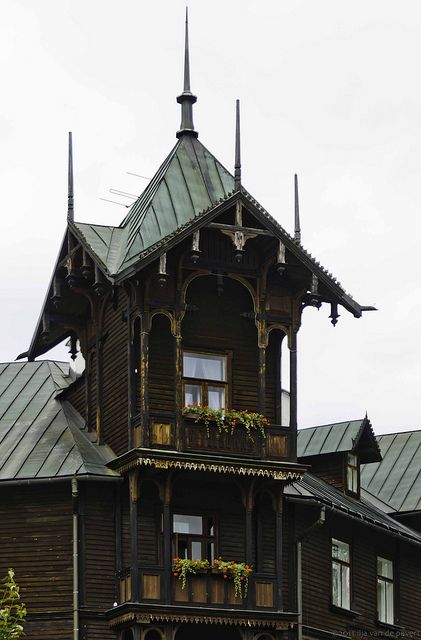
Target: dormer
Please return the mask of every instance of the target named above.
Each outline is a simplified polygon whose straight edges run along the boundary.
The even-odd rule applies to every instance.
[[[367,416],[362,419],[318,426],[300,430],[297,439],[297,455],[300,462],[309,466],[312,473],[343,492],[355,497],[360,497],[360,465],[363,464],[381,461],[381,453],[370,422]]]

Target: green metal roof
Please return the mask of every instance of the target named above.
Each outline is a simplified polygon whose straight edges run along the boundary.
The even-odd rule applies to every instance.
[[[306,472],[303,479],[285,487],[285,495],[287,499],[300,500],[304,503],[315,500],[346,516],[350,516],[365,524],[382,528],[411,541],[421,544],[421,534],[406,526],[388,515],[371,501],[370,496],[367,492],[359,500],[341,492],[321,479]]]
[[[388,503],[393,510],[404,512],[421,510],[421,430],[377,436],[382,455],[382,462],[363,465],[361,469],[361,484],[368,491],[384,502]]]
[[[361,458],[365,463],[372,459],[380,461],[380,451],[369,421],[366,417],[362,419],[330,424],[299,430],[297,441],[297,454],[299,458],[319,455],[354,451],[361,442],[360,449]]]
[[[52,478],[77,475],[106,476],[118,475],[106,467],[106,463],[114,456],[108,447],[95,445],[90,439],[81,416],[67,401],[61,401],[57,395],[74,381],[67,363],[42,361],[38,362],[0,364],[0,481]]]
[[[123,271],[138,260],[143,252],[174,232],[229,195],[234,189],[234,178],[197,138],[187,135],[180,138],[144,191],[131,207],[126,217],[118,228],[74,223],[77,229],[111,275],[115,275]]]

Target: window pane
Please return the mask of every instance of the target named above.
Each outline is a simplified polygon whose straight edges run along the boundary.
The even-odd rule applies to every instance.
[[[386,578],[393,579],[393,562],[390,560],[381,557],[377,557],[377,571],[378,575]]]
[[[345,562],[349,562],[349,546],[347,543],[340,541],[336,539],[332,539],[332,557],[341,560]]]
[[[357,456],[354,454],[349,453],[348,456],[348,464],[353,466],[357,466]]]
[[[174,514],[173,519],[173,529],[174,533],[195,534],[202,534],[202,517],[200,516]]]
[[[393,590],[393,583],[389,582],[385,584],[386,590],[386,622],[390,624],[394,624],[394,613]]]
[[[225,407],[225,389],[221,387],[217,387],[209,386],[208,389],[208,404],[209,408],[214,409],[221,409]]]
[[[197,560],[203,559],[202,558],[202,543],[197,541],[192,541],[192,559]]]
[[[184,377],[212,380],[226,381],[226,356],[213,355],[209,354],[198,354],[185,352],[183,355],[183,373]]]
[[[386,601],[385,582],[378,579],[377,584],[377,607],[378,617],[379,621],[384,622],[386,621]]]
[[[214,543],[212,542],[210,543],[208,543],[207,548],[208,546],[207,553],[207,559],[212,563],[213,563],[215,558],[214,547]]]
[[[185,406],[196,404],[200,405],[202,401],[202,391],[200,385],[196,385],[186,384],[185,387]]]
[[[341,605],[343,608],[350,609],[350,570],[349,566],[341,565]]]
[[[332,564],[332,603],[337,606],[340,606],[340,565],[334,561]]]
[[[177,550],[177,556],[183,559],[187,559],[188,557],[188,544],[186,540],[180,540],[178,541]]]

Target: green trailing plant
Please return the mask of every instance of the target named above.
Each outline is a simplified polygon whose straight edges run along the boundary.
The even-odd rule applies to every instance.
[[[249,438],[253,441],[253,433],[258,432],[262,437],[266,437],[266,429],[269,424],[268,419],[261,414],[244,410],[231,410],[213,409],[206,406],[195,404],[184,406],[182,411],[184,416],[193,416],[196,423],[200,422],[204,424],[206,428],[208,436],[210,435],[210,430],[211,424],[216,426],[219,432],[233,433],[239,427],[244,428]]]
[[[252,568],[246,563],[238,563],[231,561],[223,561],[220,557],[214,561],[213,567],[224,576],[224,579],[233,579],[235,596],[239,598],[244,598],[247,596],[248,588],[248,580],[249,576],[252,572]]]
[[[207,571],[211,568],[211,564],[206,560],[196,560],[186,559],[175,557],[173,559],[172,570],[174,576],[179,578],[183,589],[185,588],[188,574],[195,574],[198,572]]]
[[[15,575],[13,569],[9,569],[6,575],[2,581],[2,591],[0,591],[0,640],[16,640],[20,638],[24,635],[23,624],[26,617],[26,608],[24,604],[20,602],[20,596],[19,587],[16,583],[14,577]]]
[[[220,558],[216,559],[211,563],[206,560],[194,560],[175,557],[173,560],[172,569],[173,575],[179,579],[183,589],[186,587],[188,575],[213,569],[217,573],[222,575],[224,579],[232,580],[234,584],[234,590],[235,596],[242,599],[247,596],[248,588],[248,581],[249,577],[252,572],[252,568],[247,563],[237,563],[233,561],[225,561]]]

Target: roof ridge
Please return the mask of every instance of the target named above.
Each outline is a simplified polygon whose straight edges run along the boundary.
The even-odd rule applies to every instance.
[[[328,427],[330,427],[342,424],[349,424],[353,422],[363,422],[365,418],[360,419],[346,420],[338,422],[322,424],[323,425],[315,425],[311,427],[306,427],[300,428],[299,427],[298,432],[314,429]]]

